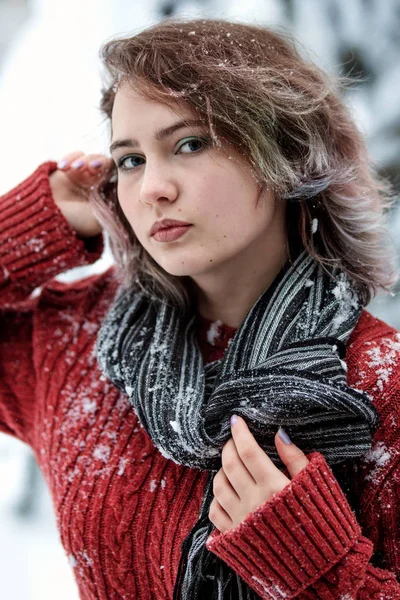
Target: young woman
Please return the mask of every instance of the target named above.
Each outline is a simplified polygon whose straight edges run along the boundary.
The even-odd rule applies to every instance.
[[[3,267],[1,326],[1,429],[30,444],[52,492],[62,541],[84,599],[259,598],[400,599],[400,420],[400,334],[364,309],[379,287],[389,291],[397,279],[383,215],[390,202],[390,190],[374,173],[362,138],[339,97],[336,82],[300,56],[291,41],[267,29],[209,20],[164,22],[133,37],[110,41],[101,53],[110,78],[102,92],[102,109],[111,122],[111,158],[72,153],[60,163],[48,162],[2,199],[0,256]],[[102,253],[102,227],[108,232],[117,264],[105,273],[67,284],[53,280],[53,276],[74,266],[93,263]]]

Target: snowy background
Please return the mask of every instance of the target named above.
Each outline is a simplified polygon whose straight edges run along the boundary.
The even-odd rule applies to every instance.
[[[101,72],[98,56],[99,45],[114,35],[137,31],[170,15],[219,17],[272,26],[285,26],[294,32],[310,58],[328,71],[362,75],[365,81],[348,91],[346,99],[359,126],[367,138],[371,153],[383,174],[389,177],[400,193],[400,0],[270,0],[141,0],[0,0],[0,128],[2,140],[0,147],[1,174],[0,193],[6,191],[32,172],[40,162],[50,159],[57,160],[70,151],[105,152],[108,145],[108,132],[98,109]],[[9,600],[46,600],[57,596],[58,600],[77,600],[76,587],[56,531],[50,498],[28,448],[19,441],[0,435],[0,563],[1,595]],[[393,297],[377,298],[369,308],[375,314],[400,329],[400,298],[398,293]],[[400,253],[400,201],[390,218],[392,233]],[[91,270],[103,271],[111,262],[108,252]],[[87,267],[67,273],[66,278],[86,275]]]

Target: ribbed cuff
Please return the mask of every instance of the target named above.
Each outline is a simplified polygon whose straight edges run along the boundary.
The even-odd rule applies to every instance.
[[[223,534],[216,529],[206,542],[207,548],[216,554],[241,576],[244,581],[262,597],[269,598],[272,592],[276,598],[292,598],[312,584],[342,559],[361,536],[361,530],[344,494],[322,454],[314,452],[307,456],[310,462],[285,488],[236,527]]]
[[[7,278],[11,278],[15,283],[36,287],[60,273],[77,266],[91,264],[100,258],[103,251],[103,238],[102,234],[83,240],[78,237],[53,200],[49,179],[49,175],[56,169],[56,163],[51,161],[42,164],[31,176],[1,198],[0,247],[0,262]]]

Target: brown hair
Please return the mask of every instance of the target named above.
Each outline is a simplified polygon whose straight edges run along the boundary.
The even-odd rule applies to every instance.
[[[148,97],[165,103],[184,102],[202,119],[207,121],[215,145],[232,144],[251,167],[259,181],[273,189],[278,199],[287,200],[287,228],[292,259],[296,248],[305,248],[326,270],[338,266],[350,275],[360,293],[363,304],[367,304],[380,287],[388,292],[397,280],[394,248],[385,224],[384,213],[393,204],[393,194],[388,183],[378,176],[367,151],[365,142],[339,95],[350,79],[328,75],[300,55],[289,33],[249,25],[212,20],[173,21],[162,22],[133,36],[109,41],[102,48],[101,55],[108,79],[102,93],[101,110],[110,121],[116,91],[122,83],[130,82]],[[94,207],[109,236],[112,251],[125,284],[135,281],[141,289],[187,310],[191,301],[185,277],[172,276],[159,266],[139,243],[118,202],[115,173],[93,193]]]

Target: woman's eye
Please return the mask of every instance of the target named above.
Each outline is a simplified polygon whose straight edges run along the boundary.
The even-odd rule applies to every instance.
[[[132,170],[134,169],[141,164],[143,164],[144,163],[139,161],[144,161],[143,157],[140,156],[130,155],[128,156],[123,157],[119,160],[117,165],[119,170],[126,171]],[[129,164],[129,161],[133,161],[131,162]]]
[[[176,150],[176,154],[189,154],[198,152],[209,146],[209,141],[206,139],[195,137],[187,138],[181,141]],[[131,171],[145,162],[145,158],[139,155],[127,155],[120,158],[117,162],[118,171]]]
[[[179,146],[178,151],[184,153],[182,154],[198,152],[206,146],[207,141],[203,139],[199,138],[190,138],[185,141]]]

